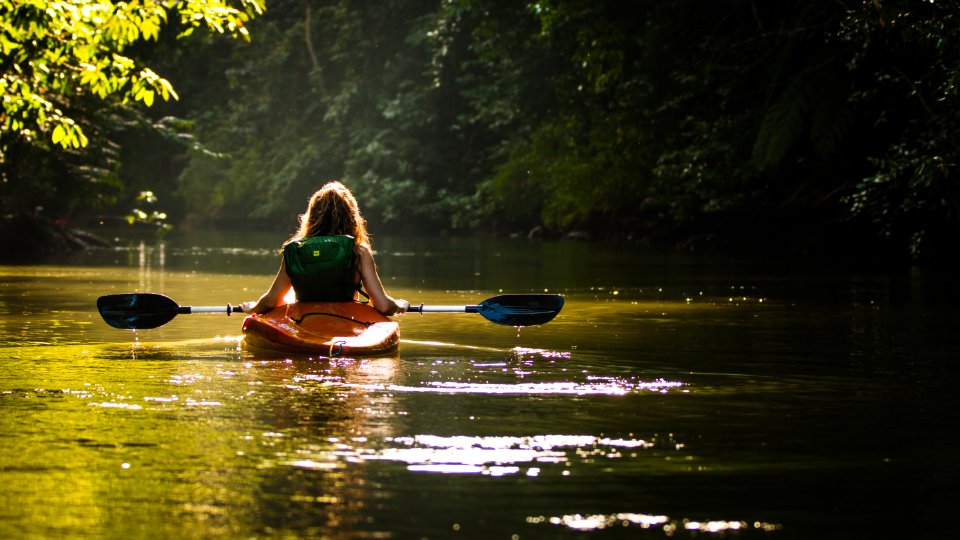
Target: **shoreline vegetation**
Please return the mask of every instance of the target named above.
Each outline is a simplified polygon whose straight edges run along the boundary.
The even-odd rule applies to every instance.
[[[81,70],[65,47],[80,46],[40,34],[59,24],[112,24],[124,18],[56,19],[58,3],[42,0],[3,11],[6,61],[0,68],[0,87],[6,95],[42,96],[45,103],[5,99],[0,115],[0,215],[18,215],[41,205],[52,218],[81,224],[97,215],[135,212],[140,220],[168,223],[179,230],[287,228],[289,217],[323,181],[342,180],[356,194],[373,229],[398,234],[483,235],[615,242],[659,249],[841,257],[932,265],[954,260],[960,229],[960,196],[956,182],[960,143],[960,3],[905,0],[874,2],[615,1],[553,0],[526,2],[396,0],[376,7],[337,1],[282,0],[262,11],[255,0],[234,0],[229,24],[205,33],[173,4],[169,15],[142,27],[85,32],[100,48],[77,49],[123,53],[142,73],[137,81],[88,58]],[[218,13],[218,4],[201,1],[189,5]],[[29,81],[49,81],[45,88],[21,88]]]
[[[689,236],[669,245],[648,239],[629,236],[611,237],[596,237],[588,231],[575,230],[563,232],[544,231],[541,226],[528,231],[516,231],[512,233],[499,233],[492,231],[464,231],[436,233],[432,236],[457,238],[482,237],[502,238],[523,242],[552,241],[586,243],[654,253],[703,254],[734,257],[763,258],[803,261],[814,265],[819,260],[844,265],[869,265],[879,268],[898,268],[911,267],[930,268],[947,267],[957,262],[957,258],[945,257],[933,260],[919,260],[908,257],[892,258],[880,251],[852,245],[845,248],[828,242],[819,246],[778,244],[757,246],[734,244],[721,235],[709,234]],[[77,253],[94,250],[114,249],[129,241],[158,241],[165,237],[167,230],[161,231],[162,223],[129,223],[125,216],[106,217],[102,216],[74,225],[62,220],[50,219],[39,209],[32,213],[19,213],[0,216],[0,264],[30,264],[46,260],[52,255]],[[191,231],[216,231],[218,228],[194,229],[177,228],[179,233],[189,236]],[[290,232],[279,227],[275,231],[278,239]]]
[[[60,252],[68,252],[112,248],[114,243],[86,228],[82,229],[69,227],[64,223],[56,221],[44,215],[40,209],[32,213],[19,213],[0,216],[0,244],[3,248],[0,258],[0,262],[30,262],[51,253]]]

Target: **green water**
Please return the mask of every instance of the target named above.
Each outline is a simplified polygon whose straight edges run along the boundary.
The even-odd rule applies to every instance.
[[[400,353],[377,359],[265,356],[246,350],[239,341],[241,317],[218,314],[182,315],[156,330],[120,331],[105,325],[94,308],[97,296],[122,292],[159,292],[185,305],[223,305],[256,298],[268,285],[278,263],[275,236],[206,234],[61,257],[39,266],[0,266],[0,538],[189,538],[318,537],[341,538],[935,538],[956,534],[952,516],[958,500],[958,412],[953,369],[958,353],[957,280],[916,270],[881,271],[714,256],[661,255],[580,243],[445,239],[375,239],[378,264],[390,294],[419,303],[468,304],[504,292],[554,292],[567,297],[563,313],[546,326],[520,329],[493,325],[473,314],[403,315]]]

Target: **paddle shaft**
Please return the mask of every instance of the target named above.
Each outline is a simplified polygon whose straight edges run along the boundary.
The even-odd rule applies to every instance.
[[[417,313],[478,313],[480,309],[478,305],[467,305],[463,306],[449,305],[439,305],[429,306],[420,304],[419,306],[410,305],[406,312]]]
[[[411,313],[478,313],[480,309],[478,305],[422,305],[416,306],[410,305],[407,311]],[[179,306],[176,314],[207,313],[237,313],[243,311],[237,306],[226,305],[226,307],[222,306]]]
[[[410,305],[407,311],[411,313],[478,313],[480,309],[479,305],[422,305],[416,306]],[[179,306],[176,314],[207,313],[237,313],[243,311],[237,306],[226,305],[226,307],[222,306]]]
[[[242,309],[238,306],[232,306],[228,304],[226,307],[222,306],[179,306],[177,313],[180,314],[203,313],[221,313],[226,312],[228,315],[232,313],[242,313]]]

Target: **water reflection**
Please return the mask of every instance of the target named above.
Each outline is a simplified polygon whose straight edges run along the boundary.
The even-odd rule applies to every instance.
[[[520,473],[523,465],[526,476],[539,476],[542,464],[560,464],[570,468],[574,459],[617,459],[624,458],[623,449],[649,449],[658,446],[653,440],[600,438],[587,435],[536,435],[523,437],[461,436],[447,437],[428,435],[390,438],[383,442],[391,446],[371,452],[363,449],[357,449],[357,457],[361,459],[373,459],[404,462],[410,471],[449,473],[478,473],[496,476]]]
[[[649,382],[631,382],[619,380],[612,380],[608,382],[585,383],[563,382],[501,384],[491,383],[470,383],[435,381],[429,382],[423,386],[354,384],[345,382],[327,382],[326,384],[348,388],[394,392],[454,394],[458,393],[477,394],[564,395],[623,395],[636,390],[649,390],[662,392],[671,389],[683,387],[683,382],[661,380]]]
[[[137,254],[138,282],[138,291],[144,291],[165,290],[164,275],[165,277],[166,256],[167,246],[163,240],[159,240],[153,245],[148,245],[145,241],[141,240],[137,245],[133,252]]]
[[[397,240],[379,241],[382,270],[393,292],[433,304],[461,304],[504,291],[560,290],[568,301],[559,318],[542,328],[501,328],[467,315],[402,317],[403,344],[397,356],[364,360],[255,355],[238,347],[239,317],[186,315],[156,330],[128,333],[105,327],[93,307],[98,295],[145,288],[193,305],[236,303],[261,293],[277,266],[274,248],[218,240],[212,248],[168,240],[100,254],[99,267],[0,267],[0,423],[3,427],[0,536],[438,538],[459,536],[480,538],[705,537],[911,537],[948,517],[957,480],[956,433],[946,428],[958,421],[952,370],[957,349],[951,284],[907,284],[909,295],[886,291],[887,281],[771,274],[714,261],[706,268],[584,246],[445,241],[431,245]],[[900,515],[893,532],[879,517]]]
[[[387,357],[371,359],[336,358],[253,360],[245,363],[261,384],[254,390],[258,423],[264,427],[261,431],[246,433],[243,454],[259,472],[258,506],[272,535],[293,531],[326,537],[333,532],[368,528],[367,509],[391,497],[389,492],[371,490],[372,476],[362,467],[358,467],[343,450],[355,444],[363,446],[371,440],[393,436],[397,425],[390,419],[406,413],[388,396],[363,391],[332,388],[315,382],[328,378],[359,384],[388,384],[398,375],[400,359]]]
[[[766,523],[758,521],[751,523],[739,520],[709,520],[673,519],[664,515],[653,515],[623,512],[606,515],[602,514],[584,515],[577,514],[549,517],[540,516],[527,518],[528,523],[558,525],[577,531],[593,531],[614,528],[624,528],[636,526],[642,529],[659,528],[668,538],[683,534],[695,537],[699,534],[718,535],[723,536],[727,533],[750,532],[774,533],[783,529],[782,524]]]

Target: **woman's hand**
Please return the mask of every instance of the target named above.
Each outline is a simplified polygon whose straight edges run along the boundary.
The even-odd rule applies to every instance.
[[[249,314],[253,313],[252,309],[256,305],[257,301],[248,301],[246,302],[241,302],[238,306],[244,313]]]
[[[372,255],[367,247],[361,245],[356,247],[360,260],[359,269],[363,286],[369,296],[372,306],[381,313],[387,316],[397,315],[406,312],[410,305],[407,301],[394,299],[387,294],[383,286],[377,271],[375,262]]]

